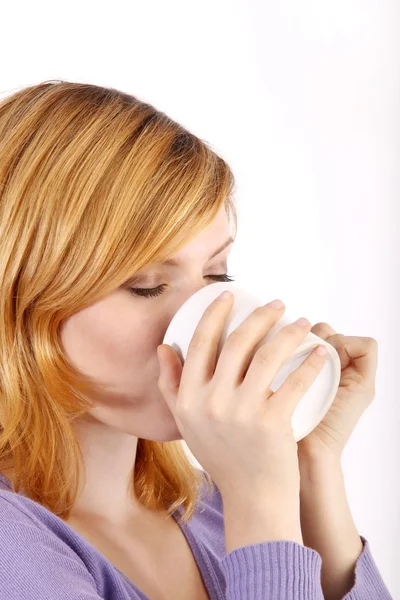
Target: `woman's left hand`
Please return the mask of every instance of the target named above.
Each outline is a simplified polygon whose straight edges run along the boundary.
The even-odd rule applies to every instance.
[[[318,458],[328,455],[340,458],[344,448],[362,414],[371,403],[375,396],[375,382],[378,360],[378,343],[374,338],[368,337],[345,336],[335,332],[331,326],[324,322],[316,324],[311,328],[311,332],[330,343],[338,352],[341,362],[341,377],[338,391],[330,408],[320,423],[305,437],[298,442],[298,450],[299,458]]]

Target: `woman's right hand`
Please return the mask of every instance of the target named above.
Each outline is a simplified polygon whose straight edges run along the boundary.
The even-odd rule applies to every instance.
[[[226,338],[216,365],[217,349],[225,322],[232,307],[234,298],[231,292],[229,300],[221,301],[218,297],[207,307],[194,332],[184,364],[171,346],[164,344],[158,347],[160,362],[160,377],[158,385],[174,417],[184,440],[195,457],[217,485],[224,499],[242,489],[253,495],[282,497],[292,494],[298,498],[300,482],[297,447],[291,424],[292,415],[301,398],[317,377],[325,363],[327,356],[318,356],[314,350],[274,393],[269,388],[283,362],[290,357],[309,332],[311,326],[309,322],[305,327],[292,323],[284,327],[258,349],[250,361],[254,348],[283,315],[285,307],[274,309],[267,305],[258,307]]]

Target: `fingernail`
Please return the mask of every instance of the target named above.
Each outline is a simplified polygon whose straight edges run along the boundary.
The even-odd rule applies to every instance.
[[[219,300],[223,300],[221,301],[228,300],[232,295],[233,294],[229,291],[225,290],[219,297],[216,298]]]
[[[301,318],[297,320],[296,319],[295,324],[298,324],[300,326],[305,327],[309,325],[309,321],[305,318]]]
[[[266,304],[265,306],[272,307],[270,308],[277,309],[282,308],[284,305],[284,303],[279,299],[275,299],[275,300]]]
[[[319,345],[316,350],[316,353],[321,356],[323,356],[327,354],[327,350],[325,346],[323,345]]]

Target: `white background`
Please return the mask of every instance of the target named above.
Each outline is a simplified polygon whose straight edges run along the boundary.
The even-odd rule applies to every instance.
[[[399,354],[394,341],[400,334],[398,313],[400,150],[400,8],[397,0],[288,0],[238,1],[230,0],[113,2],[15,2],[2,5],[0,94],[7,95],[27,85],[53,77],[119,88],[155,105],[212,145],[230,164],[236,176],[239,230],[228,266],[239,284],[269,301],[278,296],[284,300],[288,317],[306,316],[313,324],[323,320],[344,335],[373,336],[379,341],[379,360],[375,399],[358,424],[343,457],[347,493],[358,531],[368,539],[375,561],[394,599],[400,600],[400,484],[400,433]]]

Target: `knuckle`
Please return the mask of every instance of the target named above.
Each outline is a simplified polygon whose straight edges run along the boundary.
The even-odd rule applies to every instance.
[[[252,315],[254,315],[261,319],[265,320],[266,316],[273,317],[278,317],[280,313],[278,312],[274,309],[266,305],[261,305],[256,307],[253,311]]]
[[[262,366],[265,366],[269,364],[270,360],[270,350],[267,344],[265,344],[261,346],[261,347],[255,354],[253,358],[253,362],[254,361]]]
[[[197,350],[198,348],[202,348],[207,345],[207,341],[209,336],[206,336],[202,331],[198,331],[194,333],[189,345],[189,349],[187,350]]]
[[[284,334],[291,342],[296,343],[299,337],[300,332],[301,333],[307,333],[304,328],[301,327],[293,324],[291,324],[286,327],[284,333],[282,329],[282,331]]]
[[[207,421],[210,421],[216,423],[222,423],[225,419],[224,413],[219,405],[218,407],[218,403],[210,401],[204,407],[204,415]]]
[[[304,392],[306,391],[308,387],[304,379],[297,373],[288,376],[287,381],[288,385],[296,389],[296,390],[300,389],[300,391]]]
[[[241,406],[237,407],[230,417],[231,424],[240,429],[247,428],[245,427],[253,426],[253,417],[251,413],[247,410],[245,406]]]
[[[244,334],[240,332],[240,328],[233,330],[229,335],[226,341],[226,344],[229,341],[230,344],[235,344],[233,345],[239,344],[243,341],[244,337]]]

